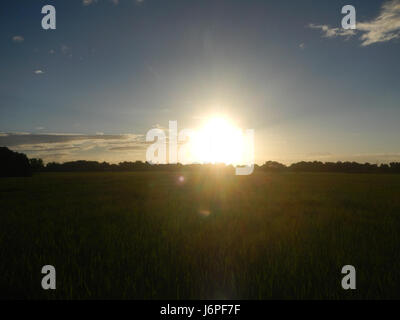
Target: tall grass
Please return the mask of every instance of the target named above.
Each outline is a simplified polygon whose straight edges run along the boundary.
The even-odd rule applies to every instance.
[[[310,174],[269,174],[259,173],[246,177],[212,174],[184,174],[184,183],[180,182],[178,173],[70,173],[38,174],[31,178],[6,178],[0,180],[0,298],[53,299],[365,299],[400,298],[400,245],[400,175]],[[44,292],[41,287],[41,267],[46,264],[55,265],[57,272],[57,290]],[[348,264],[355,265],[357,272],[357,290],[344,291],[341,287],[341,268]]]

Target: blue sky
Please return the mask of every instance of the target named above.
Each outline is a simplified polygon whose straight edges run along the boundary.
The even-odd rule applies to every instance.
[[[400,75],[400,1],[350,1],[357,11],[357,29],[350,35],[341,29],[341,8],[349,1],[183,0],[107,0],[7,1],[0,4],[0,39],[1,43],[0,76],[0,144],[49,161],[62,161],[84,159],[116,162],[126,160],[145,159],[143,135],[154,126],[168,127],[168,120],[178,120],[179,129],[195,127],[212,113],[224,114],[243,128],[256,129],[256,161],[276,160],[286,163],[302,160],[320,160],[325,161],[348,160],[376,162],[399,161]],[[47,4],[53,4],[57,11],[57,29],[44,31],[41,27],[41,7]]]

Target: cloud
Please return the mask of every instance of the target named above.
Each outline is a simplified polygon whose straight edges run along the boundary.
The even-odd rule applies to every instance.
[[[5,133],[5,135],[0,137],[0,145],[8,146],[33,145],[39,144],[66,143],[79,141],[86,140],[118,140],[125,139],[128,137],[124,135],[104,135],[100,136],[96,135],[70,134],[60,133],[38,134],[24,133],[25,134],[17,133]]]
[[[327,25],[321,25],[309,24],[308,27],[314,29],[319,29],[323,32],[323,37],[329,38],[340,37],[345,37],[349,38],[354,35],[355,35],[355,31],[350,29],[346,30],[341,28],[332,28]]]
[[[108,150],[112,151],[126,151],[139,150],[143,150],[147,147],[144,145],[132,145],[134,146],[129,146],[113,147]]]
[[[35,70],[34,73],[38,75],[43,74],[44,74],[44,71],[39,69],[40,70]]]
[[[145,140],[145,136],[138,134],[103,135],[66,134],[60,133],[38,134],[26,133],[22,134],[18,133],[2,133],[0,136],[0,146],[6,146],[16,151],[25,153],[30,157],[37,157],[42,158],[45,162],[56,161],[69,161],[82,159],[89,160],[97,160],[102,159],[105,161],[125,161],[141,159],[145,159],[145,150],[149,144]]]
[[[400,0],[391,0],[384,3],[381,7],[379,15],[375,18],[369,21],[357,22],[356,26],[356,30],[347,30],[340,28],[333,28],[326,25],[321,25],[309,24],[308,27],[315,29],[319,29],[323,32],[323,36],[328,38],[341,37],[346,37],[347,39],[358,33],[361,33],[360,40],[362,41],[361,46],[367,46],[376,43],[385,42],[400,38]]]
[[[24,41],[24,37],[19,35],[17,35],[13,37],[12,40],[13,42],[18,43],[22,43]]]
[[[357,29],[365,33],[359,38],[363,41],[361,46],[367,46],[376,43],[389,41],[400,37],[400,0],[393,0],[383,4],[381,10],[380,14],[374,19],[370,21],[363,22],[357,23]]]
[[[299,46],[300,49],[304,50],[305,48],[305,43],[300,43]]]

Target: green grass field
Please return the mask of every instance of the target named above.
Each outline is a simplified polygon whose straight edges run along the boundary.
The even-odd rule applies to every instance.
[[[400,298],[400,175],[310,174],[271,174],[257,173],[247,177],[212,174],[183,174],[185,183],[178,182],[179,173],[144,172],[140,173],[42,173],[29,178],[5,178],[0,180],[0,298],[53,299],[313,299],[365,299]],[[41,267],[46,264],[55,265],[57,272],[57,290],[44,291],[41,287]],[[355,265],[357,272],[357,290],[342,290],[341,285],[341,268],[346,264]]]

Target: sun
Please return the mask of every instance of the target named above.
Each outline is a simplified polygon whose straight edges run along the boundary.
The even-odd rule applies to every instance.
[[[197,130],[194,139],[192,152],[196,163],[220,163],[236,165],[242,163],[243,149],[243,137],[242,130],[237,127],[229,120],[227,118],[218,116],[209,118],[201,128]]]

